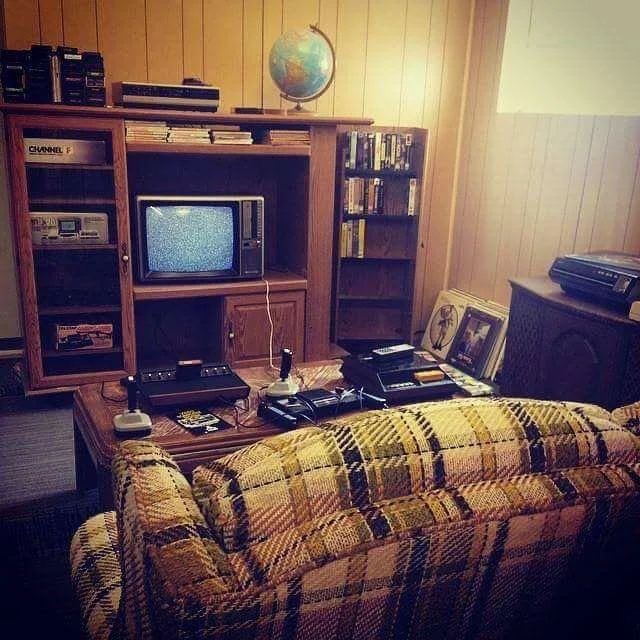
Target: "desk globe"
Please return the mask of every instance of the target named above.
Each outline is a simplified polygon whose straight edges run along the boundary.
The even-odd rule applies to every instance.
[[[335,70],[335,51],[328,37],[315,25],[310,25],[309,28],[287,31],[277,39],[270,50],[269,59],[269,67],[271,78],[280,90],[282,98],[296,103],[295,112],[304,112],[301,103],[316,99],[326,91],[334,78]]]

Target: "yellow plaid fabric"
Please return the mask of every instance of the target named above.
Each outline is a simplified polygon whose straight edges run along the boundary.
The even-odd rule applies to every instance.
[[[118,537],[115,512],[108,512],[91,518],[80,527],[72,540],[70,554],[72,582],[80,603],[84,625],[90,637],[96,640],[107,640],[116,622],[121,594],[121,576],[119,558],[117,553]]]
[[[615,421],[637,434],[640,434],[640,401],[621,407],[612,411],[612,416]]]
[[[301,431],[294,436],[266,440],[247,450],[197,469],[192,476],[196,497],[218,542],[227,552],[238,551],[320,517],[350,509],[362,509],[373,503],[400,498],[440,488],[501,479],[529,473],[548,473],[568,468],[611,463],[630,463],[638,459],[639,443],[634,436],[611,421],[608,412],[593,406],[578,406],[527,400],[497,399],[420,404],[398,409],[369,412],[356,418]]]
[[[598,408],[559,403],[506,400],[437,402],[376,412],[271,438],[195,471],[193,491],[167,454],[149,442],[125,442],[113,464],[122,570],[121,635],[132,638],[149,637],[237,639],[279,639],[488,638],[509,637],[541,615],[567,585],[583,583],[577,575],[617,552],[629,552],[622,540],[637,540],[640,517],[640,440]]]

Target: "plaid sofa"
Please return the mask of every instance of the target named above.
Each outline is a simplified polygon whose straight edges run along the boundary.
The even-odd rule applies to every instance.
[[[191,486],[167,453],[147,441],[124,442],[113,466],[117,511],[96,516],[79,528],[71,547],[72,575],[90,637],[258,639],[310,638],[335,639],[537,637],[554,610],[571,622],[570,601],[567,594],[578,587],[602,587],[612,572],[617,583],[637,546],[640,517],[640,437],[601,408],[588,405],[515,399],[473,399],[421,404],[367,413],[270,438],[195,470]],[[616,417],[637,427],[637,411],[623,410]]]

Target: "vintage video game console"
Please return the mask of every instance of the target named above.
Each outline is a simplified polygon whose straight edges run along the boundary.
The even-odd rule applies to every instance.
[[[338,388],[333,391],[322,389],[314,389],[303,391],[287,397],[269,398],[269,400],[260,404],[258,408],[258,416],[285,427],[294,427],[305,422],[315,423],[319,418],[327,418],[353,411],[365,409],[381,408],[387,405],[384,399],[359,390],[347,390]]]
[[[345,379],[357,387],[361,387],[367,392],[383,398],[390,403],[400,403],[446,397],[450,396],[458,391],[458,387],[431,357],[417,352],[409,345],[398,345],[375,350],[368,354],[346,356],[343,360],[341,371]]]
[[[108,216],[104,213],[68,213],[46,212],[30,212],[32,236],[32,241],[34,245],[53,244],[75,244],[79,243],[98,244],[108,244]]]
[[[214,403],[221,400],[228,402],[246,398],[249,394],[250,388],[231,368],[227,363],[205,363],[201,360],[186,360],[178,362],[176,366],[141,370],[137,377],[139,388],[143,396],[152,407],[201,405]]]
[[[640,299],[640,256],[609,251],[580,254],[571,254],[556,258],[550,269],[549,274],[550,279],[559,284],[567,292],[585,296],[597,302],[628,306],[633,302]]]

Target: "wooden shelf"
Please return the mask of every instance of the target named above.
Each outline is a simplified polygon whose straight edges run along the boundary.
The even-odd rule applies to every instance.
[[[86,314],[120,313],[121,309],[120,305],[98,305],[96,306],[76,306],[54,307],[41,307],[38,311],[39,316],[81,315]]]
[[[251,126],[280,125],[284,127],[318,125],[370,125],[374,122],[371,118],[353,117],[337,117],[321,116],[313,114],[289,116],[286,112],[275,114],[243,114],[162,109],[151,109],[113,106],[97,107],[78,105],[15,103],[0,103],[0,110],[6,113],[19,114],[47,114],[53,116],[73,115],[89,117],[123,119],[156,120],[178,122],[246,124]]]
[[[388,306],[403,306],[411,302],[411,298],[404,296],[377,296],[343,295],[339,295],[338,298],[341,302],[349,304],[355,304],[365,306],[379,307]]]
[[[154,153],[211,155],[234,156],[285,156],[306,157],[310,156],[310,145],[281,145],[255,144],[248,145],[214,144],[188,144],[166,143],[126,143],[127,153]]]
[[[50,197],[45,198],[29,198],[29,205],[42,205],[46,206],[50,205],[54,206],[75,205],[114,205],[117,201],[113,198],[86,198]]]
[[[345,169],[345,177],[380,177],[407,178],[418,178],[419,174],[415,171],[397,170],[389,170],[391,169],[383,170],[359,169]]]
[[[111,250],[109,251],[117,250],[117,244],[88,244],[64,244],[58,245],[54,244],[50,245],[33,245],[33,252],[62,251],[74,251],[97,250]]]
[[[42,354],[44,358],[57,358],[68,357],[83,356],[102,355],[120,353],[123,351],[122,347],[114,347],[112,348],[79,349],[75,350],[64,351],[50,350],[44,350]]]
[[[140,301],[178,299],[181,298],[212,297],[231,295],[259,293],[266,293],[266,285],[262,279],[252,280],[223,282],[175,284],[170,283],[148,284],[135,284],[133,287],[134,301]],[[291,272],[266,271],[264,278],[268,280],[270,292],[284,291],[307,290],[307,279]]]
[[[369,257],[365,256],[364,258],[350,257],[343,257],[340,259],[344,262],[351,263],[378,262],[385,262],[408,263],[414,263],[414,258],[398,257]]]
[[[343,214],[343,221],[362,219],[372,222],[381,222],[404,223],[416,221],[418,220],[418,216],[405,214],[406,215],[384,214],[375,214],[372,213],[368,214]]]
[[[27,169],[37,169],[72,170],[105,171],[113,171],[114,167],[110,164],[97,165],[93,164],[72,164],[48,163],[26,162],[25,165]]]

